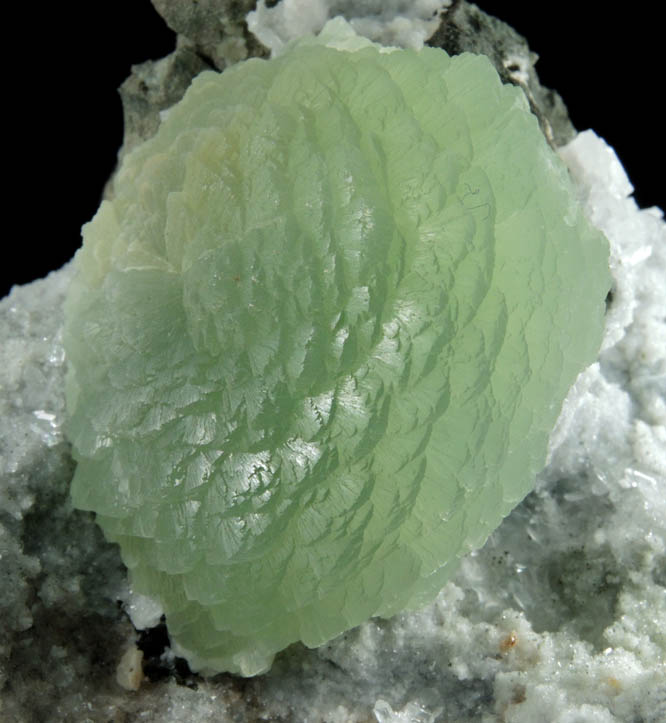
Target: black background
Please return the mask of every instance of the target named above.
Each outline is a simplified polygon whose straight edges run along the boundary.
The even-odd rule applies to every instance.
[[[5,36],[15,44],[9,51],[5,45],[4,103],[6,156],[17,159],[10,181],[0,295],[4,297],[12,283],[27,283],[66,263],[80,244],[80,226],[94,215],[104,183],[114,168],[116,153],[122,138],[122,110],[116,89],[128,75],[132,64],[162,57],[174,48],[174,36],[147,0],[116,0],[112,3],[45,3],[38,14],[26,3],[24,9],[15,9],[5,28]],[[636,189],[635,196],[641,206],[665,206],[662,177],[665,162],[662,135],[663,67],[659,21],[645,9],[656,4],[639,2],[612,12],[606,2],[562,3],[478,1],[480,8],[508,22],[529,40],[531,49],[541,56],[537,66],[542,83],[560,91],[577,129],[592,128],[616,149]]]

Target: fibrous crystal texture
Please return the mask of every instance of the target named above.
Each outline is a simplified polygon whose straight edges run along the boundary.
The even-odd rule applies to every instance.
[[[360,42],[352,52],[311,40],[298,43],[274,60],[248,60],[223,73],[201,73],[152,138],[127,156],[115,180],[115,193],[86,228],[66,306],[68,432],[78,464],[71,488],[75,506],[94,511],[108,539],[118,542],[136,589],[162,602],[173,642],[195,669],[253,674],[267,669],[275,653],[297,639],[313,647],[374,615],[388,615],[432,600],[464,553],[478,546],[528,491],[545,458],[548,439],[569,386],[598,351],[609,281],[606,240],[583,220],[564,167],[547,146],[518,88],[504,87],[487,59],[467,54],[453,58],[436,49],[386,52]]]

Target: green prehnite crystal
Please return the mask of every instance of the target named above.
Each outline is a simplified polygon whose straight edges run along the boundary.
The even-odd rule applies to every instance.
[[[104,202],[85,230],[66,307],[68,433],[78,462],[71,493],[76,508],[95,511],[107,538],[118,543],[135,589],[162,602],[172,643],[196,670],[254,674],[268,669],[275,653],[296,640],[314,647],[374,615],[387,616],[433,599],[465,553],[479,546],[529,490],[545,459],[548,438],[570,384],[598,353],[609,281],[607,241],[584,221],[564,166],[547,145],[519,89],[503,85],[487,58],[466,54],[452,58],[440,49],[382,51],[375,45],[347,37],[347,51],[313,38],[298,42],[277,59],[245,61],[221,73],[203,72],[163,121],[156,136],[126,156],[115,182],[113,200]]]

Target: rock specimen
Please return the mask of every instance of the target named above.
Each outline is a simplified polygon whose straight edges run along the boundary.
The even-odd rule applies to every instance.
[[[298,639],[313,647],[374,615],[387,615],[428,602],[440,590],[462,555],[480,544],[529,490],[545,459],[548,437],[570,385],[599,350],[609,278],[607,241],[583,219],[564,166],[547,145],[519,88],[503,86],[486,57],[464,54],[453,59],[439,49],[386,51],[354,36],[342,21],[333,21],[318,38],[301,40],[273,61],[249,60],[220,73],[202,72],[151,139],[127,155],[115,181],[115,195],[86,227],[66,305],[68,432],[78,464],[71,490],[77,508],[93,510],[108,539],[118,542],[136,589],[162,602],[174,646],[199,670],[255,674],[269,668],[274,653]]]

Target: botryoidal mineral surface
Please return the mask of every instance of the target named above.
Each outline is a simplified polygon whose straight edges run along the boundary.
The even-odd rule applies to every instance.
[[[660,210],[638,210],[630,196],[632,188],[611,149],[588,131],[561,152],[577,182],[589,218],[609,239],[614,283],[603,348],[598,361],[577,381],[551,440],[551,455],[534,491],[506,519],[481,550],[465,559],[458,573],[429,607],[385,621],[373,619],[315,651],[293,646],[277,658],[271,672],[241,685],[231,676],[196,681],[196,688],[179,685],[172,679],[144,683],[133,695],[116,686],[115,666],[137,637],[114,601],[128,598],[124,571],[115,547],[104,542],[93,519],[72,509],[67,497],[73,464],[62,433],[64,364],[61,305],[71,276],[68,268],[13,292],[0,303],[0,511],[0,570],[3,582],[0,617],[1,716],[9,720],[100,720],[141,713],[145,721],[203,720],[298,719],[337,721],[377,721],[504,720],[662,721],[666,716],[666,493],[666,438],[664,289],[666,285],[666,231]]]
[[[71,489],[75,507],[94,511],[107,539],[119,543],[134,588],[162,604],[171,642],[196,672],[264,673],[278,651],[297,641],[316,647],[373,616],[387,617],[430,601],[454,572],[459,557],[478,547],[530,489],[545,460],[548,440],[567,390],[599,353],[610,281],[607,240],[585,218],[565,166],[548,145],[520,89],[503,84],[487,57],[471,54],[449,57],[442,49],[389,50],[358,36],[342,18],[335,18],[314,38],[306,37],[272,60],[249,60],[219,73],[202,73],[165,119],[156,136],[126,155],[114,181],[114,195],[85,227],[65,308],[68,432],[77,466]]]

